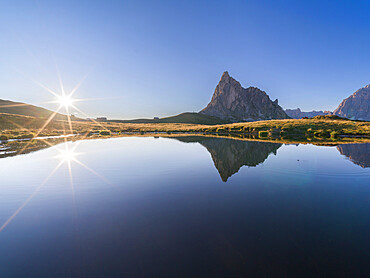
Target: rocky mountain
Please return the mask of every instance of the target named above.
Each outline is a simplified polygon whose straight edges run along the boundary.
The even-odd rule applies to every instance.
[[[223,73],[223,74],[215,90],[211,100],[207,107],[199,112],[203,114],[216,117],[234,122],[243,121],[268,120],[269,119],[283,119],[290,118],[278,104],[278,100],[272,101],[265,92],[255,87],[243,88],[239,82],[229,76],[227,71]]]
[[[360,89],[347,98],[343,100],[336,110],[334,110],[333,114],[342,117],[348,118],[354,120],[365,120],[370,121],[370,109],[369,111],[370,103],[370,84]]]
[[[311,117],[322,115],[331,115],[331,112],[329,111],[315,111],[315,110],[308,112],[304,112],[299,108],[295,108],[297,109],[286,109],[285,111],[288,116],[294,119],[300,119],[304,117],[313,118]]]

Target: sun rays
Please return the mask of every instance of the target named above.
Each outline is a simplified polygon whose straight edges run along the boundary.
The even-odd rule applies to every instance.
[[[71,189],[73,201],[75,202],[75,187],[73,179],[73,174],[72,170],[74,164],[79,166],[85,169],[109,185],[113,185],[110,181],[89,167],[84,163],[77,158],[81,153],[76,151],[79,145],[78,141],[74,143],[66,142],[60,147],[55,147],[58,153],[50,158],[53,160],[57,160],[57,164],[50,173],[31,194],[18,208],[0,227],[0,232],[2,232],[16,217],[48,182],[54,175],[57,171],[61,169],[63,165],[66,165],[69,182]]]
[[[80,81],[69,91],[66,91],[61,75],[57,66],[57,73],[59,84],[59,91],[52,90],[47,86],[29,77],[27,78],[34,83],[39,86],[52,95],[54,99],[45,103],[52,104],[56,104],[57,106],[54,112],[46,119],[44,123],[35,133],[36,133],[34,137],[38,137],[52,122],[56,120],[61,122],[62,127],[63,135],[71,134],[75,134],[73,127],[73,120],[76,120],[72,112],[77,112],[83,117],[90,118],[87,114],[77,107],[77,102],[80,102],[94,100],[93,98],[77,98],[79,99],[73,97],[88,76],[88,74],[84,75]],[[103,129],[107,128],[101,123],[91,119],[92,122],[97,125]],[[32,141],[31,141],[23,147],[18,153],[22,153],[28,148]],[[93,130],[91,129],[84,134],[87,134]],[[65,127],[65,121],[68,127],[68,128]]]
[[[0,232],[2,232],[14,219],[24,208],[36,195],[41,189],[55,173],[58,169],[62,166],[63,162],[60,162],[53,170],[44,180],[33,192],[21,205],[4,223],[0,228]]]
[[[35,138],[39,136],[48,126],[52,121],[56,120],[56,116],[58,115],[58,121],[61,121],[63,135],[74,134],[72,116],[71,117],[72,111],[76,111],[85,117],[89,117],[83,111],[76,106],[76,103],[93,99],[76,99],[72,97],[80,87],[87,76],[86,74],[71,91],[66,92],[59,70],[57,69],[60,91],[58,92],[53,90],[41,83],[30,78],[29,79],[52,95],[54,99],[48,102],[50,104],[56,104],[57,108],[50,115],[36,132],[34,135]],[[73,168],[75,164],[85,169],[108,184],[113,185],[111,182],[79,160],[80,153],[76,152],[79,144],[67,142],[67,138],[64,136],[64,143],[61,148],[56,147],[58,154],[50,158],[59,161],[54,168],[33,192],[19,207],[4,223],[0,228],[1,233],[39,192],[47,183],[54,174],[64,165],[66,165],[68,178],[72,193],[73,200],[75,200],[75,187],[73,179]],[[32,143],[32,139],[17,153],[22,154]],[[92,120],[97,125],[105,129],[102,123]],[[65,120],[61,120],[61,114],[58,113],[65,113]],[[86,132],[85,135],[79,139],[84,140],[89,132]],[[48,144],[47,140],[40,138],[37,140],[41,140]],[[68,125],[68,129],[66,129],[66,124]],[[28,130],[25,126],[22,128]]]

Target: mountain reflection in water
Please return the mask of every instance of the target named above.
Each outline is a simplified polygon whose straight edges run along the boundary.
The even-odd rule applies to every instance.
[[[370,168],[363,168],[350,160],[367,165],[368,145],[325,146],[282,144],[260,141],[212,136],[163,135],[158,141],[151,136],[131,136],[107,139],[96,139],[64,143],[35,153],[0,159],[1,188],[0,201],[0,277],[209,277],[344,277],[368,277],[369,186]],[[23,145],[4,144],[5,152],[16,151]],[[35,143],[34,147],[48,146]],[[351,158],[340,155],[339,150]],[[215,170],[211,157],[219,173]]]
[[[252,141],[240,140],[233,138],[227,138],[204,136],[175,136],[167,137],[165,138],[175,139],[184,143],[198,143],[205,147],[211,155],[214,164],[220,175],[222,181],[226,182],[233,175],[239,171],[242,166],[254,167],[262,163],[272,154],[277,155],[277,150],[284,144],[259,141]],[[23,149],[24,146],[28,144],[28,141],[6,141],[0,142],[0,159],[2,158],[35,152],[68,141],[74,140],[74,138],[53,138],[46,140],[34,140],[30,147]],[[345,156],[353,163],[363,168],[370,167],[370,143],[352,143],[350,144],[339,144],[336,147],[340,154]]]
[[[248,141],[244,141],[232,139],[209,137],[190,136],[188,137],[171,137],[185,143],[199,143],[208,150],[219,173],[222,181],[226,182],[233,174],[237,173],[242,166],[254,167],[264,162],[270,154],[276,155],[278,150],[283,144],[264,142]]]
[[[353,162],[355,164],[360,166],[364,168],[370,167],[370,143],[366,143],[362,144],[347,144],[339,145],[337,146],[337,150],[343,155],[349,158],[349,160]]]

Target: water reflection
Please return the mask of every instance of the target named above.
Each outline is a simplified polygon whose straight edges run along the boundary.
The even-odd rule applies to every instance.
[[[173,139],[186,143],[198,143],[205,147],[211,155],[214,164],[220,175],[221,179],[225,182],[233,175],[239,171],[242,166],[254,167],[262,163],[272,154],[276,155],[278,150],[283,144],[258,141],[253,141],[239,140],[231,138],[221,138],[206,136],[175,136],[165,137]],[[6,141],[0,142],[0,159],[2,158],[35,152],[67,141],[74,141],[74,138],[61,138],[52,138],[40,140],[32,140]],[[364,168],[370,167],[370,143],[358,143],[354,144],[340,144],[336,146],[337,150],[343,155],[349,158],[351,162]],[[66,162],[69,166],[72,161],[80,163],[74,156],[70,150],[65,150],[59,157]],[[159,138],[158,135],[153,138]],[[26,144],[27,148],[24,147]]]
[[[111,185],[111,182],[101,175],[79,160],[78,157],[79,153],[75,151],[78,148],[79,142],[75,143],[70,143],[65,141],[63,148],[56,148],[58,152],[58,155],[49,158],[52,160],[56,160],[59,161],[55,168],[51,171],[48,175],[36,188],[28,197],[15,211],[0,227],[0,234],[14,219],[28,204],[40,191],[49,181],[57,172],[63,164],[67,165],[69,180],[73,198],[75,193],[73,178],[72,164],[77,164],[81,166],[105,182]],[[34,150],[34,151],[43,149],[52,146],[52,144],[47,144],[45,145],[40,145],[40,148]],[[14,155],[18,154],[16,151]]]
[[[368,223],[369,169],[364,169],[346,159],[333,147],[321,147],[310,145],[295,146],[209,137],[182,137],[177,139],[123,138],[104,140],[89,140],[63,144],[29,155],[0,159],[1,182],[0,207],[0,277],[245,277],[342,277],[345,272],[351,277],[368,277]],[[224,180],[244,166],[254,166],[265,161],[264,165],[243,170],[229,180],[226,187],[212,165],[210,155]],[[79,164],[84,164],[110,180],[114,186],[109,186]],[[369,146],[361,145],[359,153]],[[355,148],[348,146],[352,153]]]
[[[0,141],[0,158],[3,158],[15,156],[23,154],[27,154],[51,147],[55,145],[67,142],[74,141],[73,136],[65,136],[61,136],[49,137],[44,138],[32,139],[16,139],[12,140]]]
[[[181,142],[190,143],[199,143],[208,150],[219,173],[222,181],[226,182],[231,176],[239,171],[242,166],[254,167],[264,162],[270,154],[276,155],[278,150],[283,144],[264,142],[248,141],[244,141],[232,139],[209,137],[190,136],[188,137],[173,137]]]
[[[347,144],[339,145],[336,147],[339,152],[343,155],[349,158],[349,160],[355,164],[360,166],[364,168],[370,167],[370,146],[369,142],[364,144]]]

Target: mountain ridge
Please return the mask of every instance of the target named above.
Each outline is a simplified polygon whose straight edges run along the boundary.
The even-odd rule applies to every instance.
[[[286,114],[290,117],[294,119],[300,119],[306,117],[311,118],[317,116],[326,115],[330,115],[333,113],[329,111],[323,111],[321,110],[317,111],[315,110],[306,112],[301,110],[300,108],[295,108],[297,109],[285,109]]]

